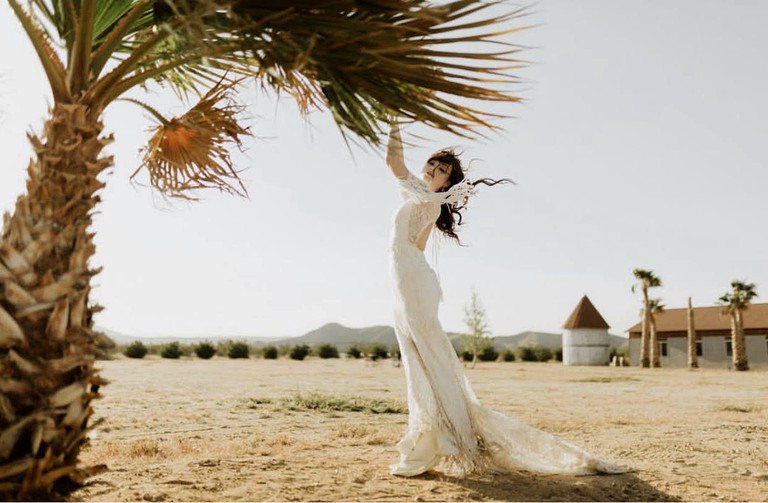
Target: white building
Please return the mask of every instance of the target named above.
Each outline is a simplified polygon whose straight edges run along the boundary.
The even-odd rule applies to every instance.
[[[610,357],[610,345],[608,331],[609,326],[585,294],[579,302],[563,326],[564,330],[563,337],[563,365],[588,365],[595,366],[608,364]]]
[[[721,306],[693,307],[694,324],[696,336],[696,347],[698,366],[704,368],[732,368],[732,351],[730,317]],[[686,367],[688,359],[687,320],[687,308],[674,308],[655,314],[660,362],[663,367]],[[745,347],[750,368],[768,368],[768,303],[750,304],[743,314],[745,338]],[[631,365],[639,365],[641,344],[641,321],[629,329],[629,352]]]

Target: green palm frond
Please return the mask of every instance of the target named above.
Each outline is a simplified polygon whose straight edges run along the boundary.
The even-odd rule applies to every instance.
[[[35,13],[51,27],[46,39],[58,41],[67,53],[68,93],[57,89],[56,100],[66,100],[79,95],[96,113],[126,91],[151,79],[168,84],[181,93],[209,88],[227,74],[255,77],[264,88],[291,95],[304,111],[317,108],[329,110],[344,134],[351,133],[371,144],[380,144],[385,120],[394,115],[468,137],[497,127],[497,119],[509,114],[494,104],[520,101],[515,89],[519,81],[512,73],[525,64],[517,56],[521,48],[506,41],[507,34],[522,29],[514,24],[526,11],[506,8],[499,0],[451,0],[437,5],[425,0],[340,0],[287,2],[271,0],[31,0]]]

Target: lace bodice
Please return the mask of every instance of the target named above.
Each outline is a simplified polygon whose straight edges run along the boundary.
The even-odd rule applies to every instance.
[[[418,241],[429,225],[434,224],[440,214],[440,208],[442,204],[447,203],[452,204],[463,203],[466,198],[474,193],[475,187],[465,180],[455,185],[445,192],[433,192],[427,183],[408,172],[406,178],[399,178],[398,182],[404,202],[395,215],[393,238],[392,246],[405,245],[412,245],[417,246]]]

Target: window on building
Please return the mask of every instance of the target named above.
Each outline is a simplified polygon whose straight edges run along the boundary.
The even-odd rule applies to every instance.
[[[732,356],[732,341],[730,340],[726,340],[726,353],[728,357]]]
[[[702,356],[703,354],[703,344],[701,340],[697,340],[696,343],[696,355],[698,356]],[[768,336],[767,338],[767,343],[768,341]]]
[[[660,355],[664,357],[668,356],[667,347],[667,341],[660,341],[659,344],[659,351]]]

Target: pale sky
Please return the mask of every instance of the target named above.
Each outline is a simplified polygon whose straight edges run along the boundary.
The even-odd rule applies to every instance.
[[[460,145],[475,162],[470,176],[513,177],[519,185],[488,188],[472,200],[461,235],[465,248],[442,242],[436,266],[445,293],[440,317],[448,331],[462,331],[463,310],[474,286],[485,306],[493,335],[510,335],[526,330],[557,332],[583,294],[587,294],[612,328],[619,335],[638,320],[640,296],[631,293],[633,267],[653,269],[665,284],[653,292],[669,307],[683,307],[691,295],[694,305],[712,305],[736,277],[757,283],[758,303],[768,297],[768,236],[764,222],[768,213],[768,66],[764,63],[768,39],[768,1],[706,0],[540,0],[522,23],[538,27],[510,39],[533,47],[524,54],[534,64],[523,70],[525,103],[503,110],[516,116],[502,123],[506,132],[485,141],[467,141],[413,127],[408,132],[429,133],[434,141],[406,152],[410,169],[418,170],[429,152],[445,145]],[[248,200],[207,192],[199,203],[167,203],[150,189],[129,183],[150,123],[145,112],[124,102],[109,108],[104,126],[117,137],[109,151],[117,158],[95,224],[97,251],[93,265],[104,265],[91,298],[107,307],[96,319],[99,326],[134,336],[295,336],[332,321],[355,327],[393,323],[387,255],[391,218],[399,202],[396,186],[383,161],[383,152],[349,151],[326,112],[301,119],[290,101],[249,93],[251,126],[257,137],[235,158],[251,195]],[[31,151],[24,132],[40,130],[51,98],[32,50],[6,3],[0,9],[0,30],[6,50],[0,61],[0,140],[4,159],[0,168],[0,210],[9,210],[24,187],[25,169]],[[158,93],[145,98],[169,114],[184,109],[172,96]]]

